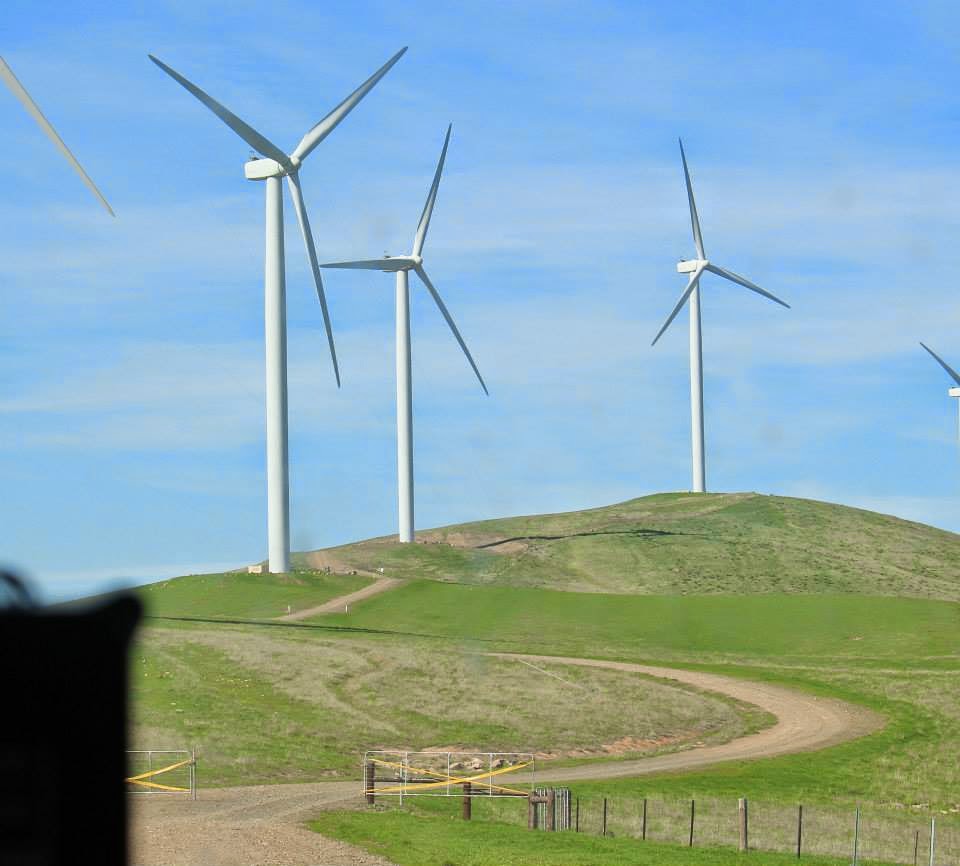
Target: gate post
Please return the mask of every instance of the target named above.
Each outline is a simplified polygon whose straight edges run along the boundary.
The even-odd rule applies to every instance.
[[[739,851],[748,851],[748,802],[746,798],[739,798],[738,803]]]
[[[367,760],[364,765],[364,787],[366,803],[373,806],[375,802],[374,785],[375,787],[374,774],[375,767],[372,761]]]
[[[472,799],[471,795],[472,787],[471,782],[463,782],[463,789],[462,818],[467,821],[471,820],[472,804]]]

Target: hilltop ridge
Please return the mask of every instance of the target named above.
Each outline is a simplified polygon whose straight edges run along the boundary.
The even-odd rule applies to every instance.
[[[375,574],[407,579],[430,579],[459,583],[551,588],[570,591],[636,594],[771,593],[845,593],[907,596],[960,600],[960,535],[887,515],[819,501],[753,493],[709,494],[662,493],[581,511],[486,520],[419,531],[416,544],[401,545],[389,536],[294,555],[298,566]]]

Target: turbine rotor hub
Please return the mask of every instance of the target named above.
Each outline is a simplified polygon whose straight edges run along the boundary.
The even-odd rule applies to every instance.
[[[677,267],[678,273],[694,273],[698,268],[705,267],[709,262],[706,260],[692,259],[694,260],[686,260],[678,262]]]

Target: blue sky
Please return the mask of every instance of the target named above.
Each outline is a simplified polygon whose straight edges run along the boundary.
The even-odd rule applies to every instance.
[[[854,504],[960,531],[960,471],[956,402],[947,397],[948,378],[916,344],[920,338],[960,365],[953,251],[960,229],[959,13],[950,3],[271,3],[72,4],[7,2],[2,53],[109,199],[119,218],[107,217],[9,93],[0,92],[6,170],[0,208],[0,558],[32,576],[48,598],[74,594],[115,581],[242,565],[265,556],[262,292],[263,189],[242,179],[249,147],[146,60],[152,51],[288,150],[327,111],[402,45],[411,49],[350,117],[308,159],[301,175],[321,261],[407,252],[448,121],[454,132],[426,251],[431,276],[450,307],[491,389],[485,398],[438,313],[420,288],[413,301],[417,526],[597,505],[690,485],[687,319],[683,313],[654,350],[648,344],[684,286],[674,262],[693,253],[676,138],[684,136],[709,256],[791,302],[789,311],[713,277],[703,282],[708,489],[806,496]],[[331,271],[326,282],[345,385],[335,387],[304,252],[287,202],[292,539],[298,549],[396,531],[392,277]]]

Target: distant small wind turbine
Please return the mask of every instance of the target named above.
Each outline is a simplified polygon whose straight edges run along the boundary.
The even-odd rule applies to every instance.
[[[938,363],[948,374],[953,380],[958,387],[952,387],[948,389],[948,396],[956,398],[960,398],[960,375],[938,355],[921,341],[920,344]],[[960,439],[960,412],[958,412],[958,439]],[[958,409],[960,409],[960,401],[958,401]]]
[[[680,146],[693,234],[697,255],[697,259],[680,261],[677,265],[677,272],[688,274],[688,286],[654,339],[651,345],[655,345],[689,299],[692,451],[693,492],[705,492],[705,465],[703,399],[703,375],[699,281],[704,271],[708,271],[757,293],[789,309],[788,304],[745,278],[715,264],[706,259],[690,176],[681,139]]]
[[[453,124],[448,127],[439,161],[414,238],[412,252],[408,255],[377,259],[323,264],[321,268],[362,269],[396,273],[396,353],[399,540],[405,543],[414,542],[414,514],[412,428],[412,391],[408,271],[414,270],[434,300],[460,346],[486,394],[489,393],[475,362],[443,301],[425,272],[421,254],[435,203]]]
[[[111,216],[115,216],[114,211],[79,162],[41,111],[4,59],[0,56],[0,77],[22,104],[44,132],[70,164],[81,178],[84,183],[96,197]]]
[[[299,170],[304,159],[324,140],[403,55],[404,47],[305,134],[293,152],[289,155],[199,88],[154,56],[149,59],[193,95],[264,158],[247,161],[244,167],[246,179],[265,181],[266,204],[265,307],[268,522],[268,570],[273,573],[290,571],[289,523],[289,477],[288,472],[286,318],[282,178],[286,178],[311,267],[322,312],[335,376],[339,388],[340,378],[332,330],[313,239],[299,181]]]

